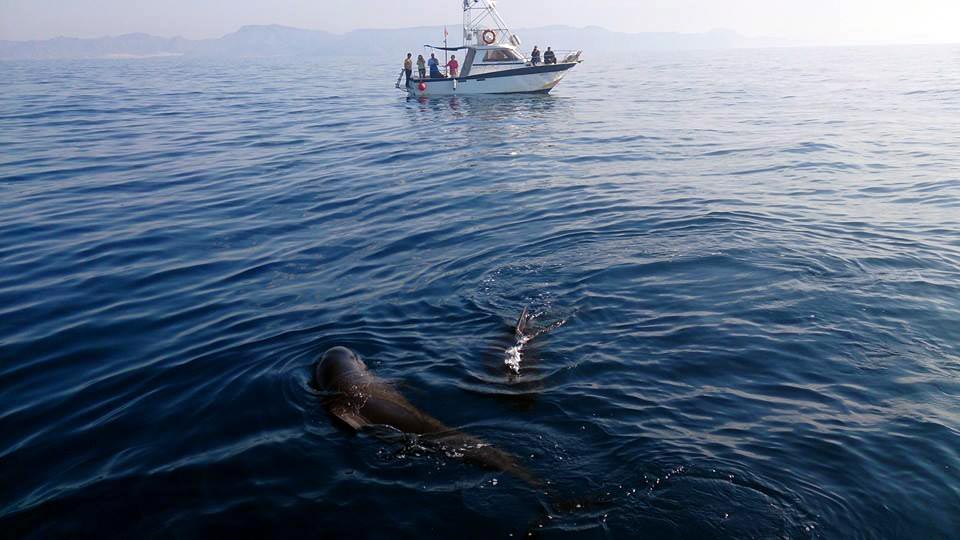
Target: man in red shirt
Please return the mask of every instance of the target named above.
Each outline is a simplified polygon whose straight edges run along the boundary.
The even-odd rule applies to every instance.
[[[456,59],[456,55],[451,55],[451,59],[446,65],[449,71],[449,76],[453,78],[458,77],[459,63]]]

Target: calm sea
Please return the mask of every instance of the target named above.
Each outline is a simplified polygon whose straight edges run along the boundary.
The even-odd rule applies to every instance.
[[[207,61],[179,59],[0,63],[0,530],[6,538],[520,538],[771,539],[956,539],[960,533],[960,46],[665,53],[586,59],[551,96],[410,100],[393,88],[401,59]],[[508,476],[426,450],[413,439],[385,441],[368,434],[351,435],[331,422],[309,382],[310,366],[326,347],[347,344],[426,412],[511,453],[553,489],[550,497]],[[543,325],[562,318],[567,324],[527,345],[519,378],[503,366],[513,321],[528,304]]]

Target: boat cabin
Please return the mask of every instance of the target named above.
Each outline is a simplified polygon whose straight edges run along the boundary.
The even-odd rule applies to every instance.
[[[434,47],[434,49],[450,51],[458,53],[465,52],[461,60],[460,77],[472,76],[522,67],[529,63],[525,56],[514,46],[502,44],[469,46],[453,48]]]
[[[521,67],[527,64],[527,59],[515,47],[500,44],[487,46],[469,47],[464,64],[463,75],[477,75]]]

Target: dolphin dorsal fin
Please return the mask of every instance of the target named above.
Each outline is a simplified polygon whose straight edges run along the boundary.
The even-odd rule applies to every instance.
[[[516,324],[515,328],[515,332],[517,336],[524,336],[530,319],[528,306],[525,306]]]

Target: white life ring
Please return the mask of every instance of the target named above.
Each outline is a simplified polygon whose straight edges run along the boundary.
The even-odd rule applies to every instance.
[[[495,31],[488,29],[483,32],[481,37],[483,41],[486,45],[491,45],[496,42],[497,36]]]

